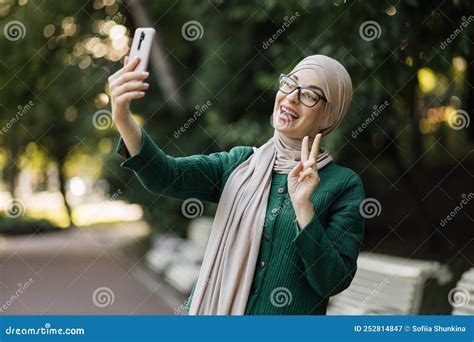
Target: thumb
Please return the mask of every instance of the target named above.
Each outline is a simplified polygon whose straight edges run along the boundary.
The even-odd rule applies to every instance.
[[[303,164],[300,160],[297,165],[293,168],[289,175],[292,177],[297,177],[299,174],[303,169]]]

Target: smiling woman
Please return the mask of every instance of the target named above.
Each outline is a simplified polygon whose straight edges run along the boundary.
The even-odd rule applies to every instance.
[[[145,130],[138,125],[128,113],[128,104],[131,99],[143,96],[140,92],[147,88],[142,84],[144,76],[133,71],[136,62],[129,63],[111,78],[112,106],[117,126],[122,136],[116,151],[127,158],[121,165],[134,171],[144,186],[152,192],[181,199],[192,197],[207,201],[217,202],[218,206],[200,273],[189,301],[188,309],[191,315],[292,314],[325,314],[329,297],[347,288],[353,279],[357,266],[357,259],[364,232],[364,222],[358,208],[364,197],[364,190],[360,177],[350,169],[336,165],[328,151],[319,147],[321,138],[335,129],[341,122],[348,110],[352,95],[351,80],[345,68],[334,59],[321,55],[314,55],[303,59],[290,74],[281,76],[273,112],[274,135],[261,147],[237,146],[226,152],[176,158],[166,155],[152,140]]]

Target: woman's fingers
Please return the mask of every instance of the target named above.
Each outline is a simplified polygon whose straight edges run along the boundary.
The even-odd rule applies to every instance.
[[[312,158],[310,158],[310,159],[303,163],[304,162],[298,162],[298,164],[294,167],[290,173],[290,175],[294,176],[298,176],[302,170],[311,169],[314,164],[315,164],[315,160]]]
[[[125,104],[131,100],[141,98],[146,94],[143,92],[149,88],[149,84],[143,82],[150,74],[147,72],[134,71],[139,62],[139,58],[129,59],[129,57],[124,57],[124,67],[109,78],[109,90],[111,95],[112,103],[116,103]]]
[[[125,73],[119,77],[116,81],[112,82],[112,87],[116,88],[127,82],[132,81],[142,81],[146,79],[149,75],[149,73],[147,72],[133,71],[135,72],[129,72]]]
[[[121,96],[123,94],[127,92],[134,91],[140,91],[145,90],[149,88],[149,84],[139,81],[132,81],[124,84],[120,86],[115,88],[112,93],[112,96],[115,97]]]
[[[125,71],[133,71],[138,66],[140,58],[138,57],[136,57],[129,62],[128,58],[127,57],[127,62],[124,67]]]
[[[317,162],[312,158],[309,159],[305,162],[303,164],[303,169],[306,169],[311,167]]]
[[[315,164],[315,160],[311,158],[310,159],[303,163],[304,162],[298,162],[298,163],[292,170],[289,175],[289,176],[294,178],[298,176],[298,182],[301,182],[305,177],[315,173],[315,171],[312,166]]]
[[[143,97],[146,94],[142,91],[135,91],[133,92],[128,92],[116,98],[117,103],[123,103],[128,102],[134,99],[138,99]]]
[[[312,168],[307,168],[300,174],[298,178],[298,182],[302,182],[305,178],[306,177],[310,176],[316,173],[315,172]]]
[[[319,152],[320,142],[322,134],[318,133],[315,138],[313,142],[310,154],[310,158],[313,158],[316,162]]]
[[[301,160],[303,163],[307,161],[308,157],[308,136],[305,136],[302,141],[301,154]]]
[[[139,58],[138,57],[134,58],[129,64],[129,57],[125,55],[124,62],[124,66],[115,73],[109,77],[109,83],[112,83],[120,78],[125,73],[133,71],[137,66],[139,62]]]
[[[298,163],[291,171],[289,175],[291,176],[289,177],[297,177],[303,169],[304,167],[302,162],[298,162]]]

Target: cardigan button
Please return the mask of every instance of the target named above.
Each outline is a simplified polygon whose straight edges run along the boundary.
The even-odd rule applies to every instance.
[[[280,194],[284,192],[284,188],[283,187],[279,187],[281,188],[278,188],[278,193],[280,193]]]
[[[265,262],[263,261],[260,262],[260,267],[264,268],[263,267],[265,266]]]
[[[271,212],[274,214],[276,214],[278,212],[278,208],[273,208]]]
[[[264,240],[266,241],[270,241],[271,237],[265,233],[263,233]]]
[[[256,294],[258,291],[259,290],[255,287],[252,288],[252,293]]]

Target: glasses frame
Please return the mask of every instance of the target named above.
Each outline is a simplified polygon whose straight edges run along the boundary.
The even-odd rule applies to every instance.
[[[278,82],[278,87],[280,91],[286,94],[290,94],[296,90],[298,90],[298,98],[299,102],[303,104],[305,106],[310,108],[315,106],[316,105],[322,100],[328,103],[328,101],[324,96],[319,94],[312,89],[299,86],[296,81],[295,81],[288,75],[284,74],[280,74]],[[315,93],[318,99],[313,105],[308,105],[302,102],[301,99],[301,92],[303,89]],[[282,90],[280,85],[283,78],[287,78],[294,82],[296,85],[294,89],[289,92],[287,92]]]

